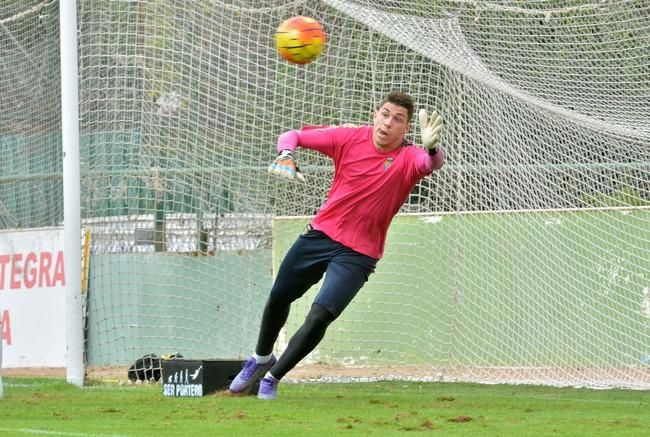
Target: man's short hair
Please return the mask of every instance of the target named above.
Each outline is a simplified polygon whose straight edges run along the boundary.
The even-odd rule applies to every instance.
[[[413,116],[414,110],[414,105],[412,97],[408,94],[400,91],[392,91],[386,95],[381,102],[380,107],[387,103],[387,102],[404,108],[407,110],[408,120],[410,122]]]

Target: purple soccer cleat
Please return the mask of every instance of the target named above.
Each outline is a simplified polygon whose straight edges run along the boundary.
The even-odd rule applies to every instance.
[[[277,360],[273,354],[270,360],[263,364],[257,364],[257,363],[254,357],[250,357],[245,363],[243,368],[236,377],[235,377],[230,385],[230,389],[231,393],[238,394],[246,392],[252,388],[253,386],[277,361]]]
[[[260,381],[260,386],[257,397],[260,399],[269,400],[275,400],[277,397],[277,390],[279,382],[277,379],[270,377],[265,377]]]

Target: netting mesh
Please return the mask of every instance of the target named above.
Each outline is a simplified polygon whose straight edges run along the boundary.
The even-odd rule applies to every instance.
[[[650,162],[648,110],[650,106],[650,8],[645,1],[343,1],[78,1],[82,178],[82,217],[93,233],[87,347],[89,364],[125,364],[146,353],[180,352],[186,356],[230,358],[249,355],[255,343],[259,318],[278,260],[326,197],[333,170],[328,158],[302,149],[297,156],[309,183],[297,187],[266,175],[278,133],[307,124],[368,123],[381,97],[391,89],[412,93],[418,107],[440,109],[446,121],[442,143],[448,153],[445,167],[416,186],[391,228],[386,255],[371,280],[306,362],[321,362],[331,374],[359,367],[358,375],[582,385],[648,387],[650,346]],[[2,39],[0,144],[5,157],[0,164],[0,228],[58,225],[62,219],[58,57],[58,2],[14,2],[0,10]],[[293,15],[308,15],[321,21],[329,35],[327,47],[317,62],[302,67],[285,63],[274,50],[272,35],[278,23]],[[285,335],[296,330],[311,302],[309,296],[295,304]],[[419,139],[415,123],[410,138]]]
[[[0,148],[2,155],[0,162],[0,228],[20,228],[55,225],[62,220],[63,210],[60,175],[62,167],[61,157],[59,104],[60,98],[58,44],[58,5],[48,2],[4,2],[0,9],[0,76]]]

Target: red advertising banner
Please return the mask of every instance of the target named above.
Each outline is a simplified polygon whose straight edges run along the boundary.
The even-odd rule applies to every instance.
[[[65,288],[66,282],[63,249],[63,230],[58,228],[5,231],[0,232],[0,337],[3,349],[2,368],[27,367],[64,367],[66,346],[65,339]]]

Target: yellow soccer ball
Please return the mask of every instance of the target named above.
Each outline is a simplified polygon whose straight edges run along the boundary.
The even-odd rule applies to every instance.
[[[288,19],[281,24],[276,31],[275,36],[276,47],[281,57],[295,64],[306,64],[311,62],[319,56],[323,49],[326,43],[326,34],[321,23],[312,18],[301,16],[297,16]]]

